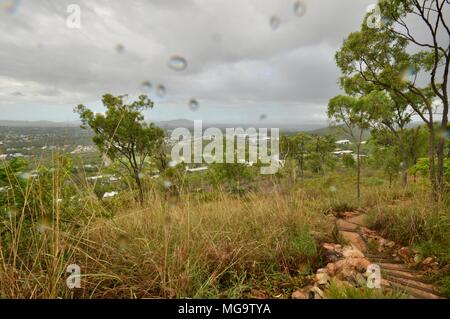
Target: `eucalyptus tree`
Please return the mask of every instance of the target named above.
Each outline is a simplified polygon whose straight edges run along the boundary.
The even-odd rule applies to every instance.
[[[311,136],[305,133],[300,132],[292,136],[282,136],[281,141],[280,148],[282,155],[285,159],[287,158],[291,158],[296,161],[299,169],[300,176],[303,180],[306,165],[307,155],[307,145],[311,142],[312,138]]]
[[[410,124],[415,113],[403,99],[400,99],[394,95],[390,95],[385,92],[377,91],[376,90],[363,97],[366,107],[371,114],[370,124],[372,131],[372,135],[379,136],[383,136],[383,140],[389,140],[389,144],[397,149],[397,156],[399,159],[399,167],[402,177],[402,183],[404,187],[407,185],[408,177],[408,168],[411,163],[407,150],[408,144],[412,143],[411,139],[412,135],[407,134],[408,124]]]
[[[343,74],[341,82],[347,93],[352,94],[359,89],[362,82],[373,86],[377,89],[386,91],[404,104],[412,108],[427,126],[430,133],[429,142],[430,175],[433,197],[437,198],[438,191],[443,193],[443,169],[445,137],[443,132],[447,129],[448,117],[448,78],[450,58],[450,32],[448,19],[450,7],[450,2],[446,0],[380,0],[379,5],[383,23],[377,29],[367,22],[372,15],[367,16],[359,32],[354,32],[345,40],[341,49],[336,55],[336,61]],[[437,148],[437,171],[435,165],[435,136],[439,137]],[[436,107],[439,103],[441,110],[441,117],[436,117]],[[434,123],[439,119],[439,128],[437,132]],[[422,32],[422,36],[417,35]]]
[[[142,111],[153,108],[153,103],[146,95],[142,95],[135,101],[128,104],[125,100],[126,96],[114,96],[110,94],[105,94],[102,100],[103,104],[106,108],[105,114],[95,113],[83,105],[79,105],[74,109],[80,116],[84,128],[90,127],[94,133],[93,141],[102,153],[106,154],[111,160],[119,162],[129,172],[130,176],[134,179],[139,190],[139,199],[142,204],[144,201],[144,192],[142,183],[143,169],[150,156],[160,156],[165,134],[161,129],[151,124],[145,123]]]
[[[366,106],[365,102],[362,97],[357,97],[340,95],[335,97],[329,101],[328,108],[328,116],[336,126],[342,130],[351,140],[354,144],[356,149],[357,163],[357,196],[359,200],[361,196],[360,183],[361,185],[361,149],[364,133],[370,129],[370,125],[371,115]]]
[[[331,135],[326,135],[322,136],[317,134],[314,134],[309,136],[309,142],[305,146],[307,156],[306,157],[307,161],[306,162],[310,168],[314,173],[323,173],[325,168],[326,167],[334,169],[335,163],[334,156],[332,156],[332,152],[335,150],[335,137]]]

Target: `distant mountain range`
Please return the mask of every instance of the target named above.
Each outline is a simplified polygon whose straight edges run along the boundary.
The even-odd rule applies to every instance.
[[[78,126],[81,124],[79,121],[65,122],[40,121],[22,121],[4,120],[0,120],[0,126],[5,127],[36,127],[41,128],[50,127],[54,128],[55,127],[71,127]]]
[[[319,135],[326,135],[331,134],[336,136],[339,138],[343,138],[346,136],[337,127],[328,127],[326,122],[321,123],[303,124],[294,125],[292,124],[280,124],[261,121],[262,122],[251,124],[226,124],[202,123],[203,129],[214,127],[224,130],[227,128],[242,128],[246,129],[251,127],[258,128],[279,128],[282,133],[306,132]],[[62,122],[42,121],[18,121],[0,120],[0,127],[22,128],[58,128],[79,127],[82,123],[79,121]],[[155,124],[159,127],[165,130],[173,130],[177,128],[186,128],[193,131],[194,125],[194,121],[185,119],[175,119],[177,120],[163,121],[156,121]],[[419,122],[413,122],[408,125],[409,128],[416,127],[423,124]],[[368,138],[371,134],[368,132],[364,134],[364,138]]]
[[[288,124],[272,123],[264,121],[259,121],[261,122],[249,124],[239,123],[213,123],[203,122],[202,124],[203,128],[208,128],[213,127],[218,128],[223,130],[227,128],[245,128],[243,129],[252,128],[279,128],[280,131],[290,133],[288,132],[308,131],[317,130],[326,127],[326,122],[314,124]],[[171,130],[182,127],[184,128],[193,129],[194,125],[194,121],[183,119],[178,119],[176,120],[155,122],[156,125],[164,129]]]
[[[244,128],[246,129],[251,127],[260,128],[279,128],[283,132],[311,131],[320,129],[325,127],[327,123],[309,124],[300,124],[296,125],[290,124],[271,123],[262,121],[261,122],[252,124],[231,124],[203,123],[203,128],[216,127],[221,129],[232,128]],[[80,121],[63,122],[41,121],[20,121],[0,120],[0,126],[5,127],[34,127],[43,128],[47,127],[51,128],[62,127],[76,127],[80,125]],[[175,119],[177,120],[163,121],[156,121],[155,124],[163,129],[170,130],[178,128],[184,128],[193,129],[194,125],[194,121],[183,119]]]

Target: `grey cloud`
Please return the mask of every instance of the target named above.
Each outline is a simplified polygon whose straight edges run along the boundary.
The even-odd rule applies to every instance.
[[[339,92],[338,71],[334,64],[334,54],[348,33],[359,28],[365,9],[374,0],[304,0],[307,10],[304,16],[298,18],[293,11],[294,0],[243,0],[237,1],[215,0],[109,0],[88,1],[84,0],[23,0],[15,15],[1,12],[0,27],[7,31],[0,39],[0,87],[10,95],[0,95],[4,105],[21,104],[25,98],[29,107],[33,107],[33,96],[37,105],[71,105],[96,102],[106,92],[121,94],[140,92],[142,81],[149,81],[155,86],[162,82],[168,89],[167,97],[161,100],[156,97],[157,105],[172,104],[184,109],[188,100],[193,97],[208,103],[211,108],[215,106],[236,108],[250,102],[262,115],[265,105],[286,105],[294,103],[297,107],[286,106],[286,110],[302,112],[302,104],[308,114],[321,114],[328,99]],[[78,30],[66,28],[67,4],[78,3],[82,10],[82,28]],[[176,54],[184,56],[189,64],[185,71],[177,72],[167,67],[168,58]],[[278,16],[282,25],[275,31],[270,28],[269,20],[272,15]],[[124,53],[118,53],[114,48],[119,44],[124,45]],[[20,99],[11,95],[19,90],[25,96]],[[196,116],[202,116],[202,111],[198,111]],[[174,110],[173,118],[179,117]]]

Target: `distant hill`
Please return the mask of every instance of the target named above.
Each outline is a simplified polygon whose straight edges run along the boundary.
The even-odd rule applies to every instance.
[[[323,130],[325,123],[311,124],[289,124],[271,123],[264,121],[251,124],[238,124],[234,123],[224,124],[211,123],[203,122],[203,128],[216,127],[224,130],[227,128],[242,128],[246,129],[251,127],[258,128],[279,128],[281,132],[289,133],[293,133],[301,131],[305,131]],[[24,121],[0,120],[0,127],[22,128],[54,128],[77,127],[81,125],[80,121],[63,122],[41,121]],[[175,119],[177,120],[163,121],[156,121],[155,124],[159,127],[166,130],[172,130],[178,128],[187,128],[192,130],[194,126],[194,121],[185,119]]]
[[[261,122],[250,124],[228,123],[211,123],[203,122],[202,124],[203,128],[216,127],[223,130],[227,128],[243,128],[245,129],[253,127],[256,128],[279,128],[283,132],[292,132],[307,131],[316,130],[323,127],[325,123],[315,124],[301,124],[295,125],[291,124],[269,123],[270,122],[261,121]],[[154,123],[161,128],[166,129],[172,130],[178,128],[184,128],[193,129],[194,125],[194,121],[185,119],[176,119],[178,120],[164,121],[158,121]]]
[[[16,121],[4,120],[0,120],[0,126],[5,127],[37,127],[41,128],[50,127],[75,127],[80,125],[81,123],[79,121],[67,122],[63,122],[41,121]]]
[[[328,126],[330,127],[326,127],[308,132],[308,133],[315,134],[322,136],[327,135],[331,135],[335,136],[339,139],[348,139],[348,136],[338,127],[334,127]],[[370,131],[365,131],[363,135],[363,140],[367,140],[371,135]]]
[[[159,127],[163,129],[168,129],[172,130],[178,128],[184,128],[193,129],[194,125],[194,121],[189,120],[185,119],[175,119],[177,120],[163,121],[156,121],[155,124]]]
[[[324,135],[333,135],[340,139],[346,139],[349,137],[346,134],[341,131],[339,127],[335,127],[327,126],[329,127],[324,127],[317,129],[309,131],[308,133],[315,134],[323,136]],[[423,123],[419,122],[412,122],[407,125],[407,128],[414,128],[423,125]],[[363,136],[364,141],[365,140],[369,139],[371,135],[370,131],[366,131]]]
[[[329,127],[324,127],[314,130],[309,131],[309,133],[313,134],[322,135],[320,136],[329,135],[334,135],[338,136],[345,135],[338,127],[334,127],[328,126]]]

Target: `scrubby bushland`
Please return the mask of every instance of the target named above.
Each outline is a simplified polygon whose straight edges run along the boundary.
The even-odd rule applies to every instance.
[[[78,218],[70,218],[74,212],[62,201],[58,201],[62,185],[55,179],[47,179],[35,184],[30,180],[22,189],[31,196],[25,197],[24,207],[38,199],[41,192],[48,192],[50,206],[34,205],[31,210],[25,208],[1,217],[0,268],[0,296],[4,298],[72,298],[197,297],[207,298],[248,296],[252,289],[261,289],[270,294],[288,296],[291,291],[302,284],[303,280],[320,261],[316,238],[331,234],[332,223],[323,213],[305,208],[302,204],[308,194],[298,189],[288,196],[283,195],[273,183],[268,190],[270,194],[247,192],[244,197],[221,192],[179,194],[160,189],[156,182],[149,185],[144,208],[133,201],[134,195],[125,193],[110,201],[101,201],[95,196],[93,187],[73,188],[70,196],[76,198]],[[69,290],[66,286],[66,266],[77,263],[82,269],[82,290]],[[46,218],[28,218],[45,214]]]
[[[417,190],[409,196],[398,198],[395,203],[378,205],[371,210],[369,214],[368,219],[372,228],[378,230],[385,237],[400,243],[406,246],[412,246],[423,258],[430,257],[436,257],[442,267],[440,271],[430,276],[430,280],[440,286],[443,294],[450,297],[450,270],[447,265],[450,263],[450,211],[447,200],[436,204],[430,204],[427,196],[429,196],[425,190],[421,192]]]
[[[275,176],[262,177],[257,176],[247,181],[245,192],[236,193],[232,188],[212,187],[209,174],[187,174],[182,166],[169,169],[159,179],[143,178],[144,204],[136,203],[136,189],[125,189],[115,198],[103,200],[96,195],[96,186],[80,177],[73,179],[70,161],[56,157],[53,169],[40,168],[40,178],[19,179],[21,166],[3,168],[3,178],[10,181],[10,188],[1,199],[3,207],[0,222],[0,298],[117,298],[172,297],[233,298],[259,296],[288,298],[292,292],[305,284],[309,275],[322,265],[320,243],[333,241],[333,219],[337,214],[348,211],[368,211],[372,225],[387,237],[417,248],[424,256],[435,255],[443,265],[448,264],[449,212],[445,205],[429,205],[428,180],[419,176],[417,182],[401,188],[399,182],[390,187],[382,173],[364,166],[360,201],[354,195],[355,175],[330,172],[318,175],[308,173],[301,179],[292,179],[290,167],[286,167]],[[66,267],[71,264],[80,265],[83,277],[81,289],[69,290],[66,285]],[[448,285],[448,277],[443,273],[431,278],[445,290]],[[358,296],[355,291],[342,291],[345,296]],[[363,292],[359,296],[369,296]]]

